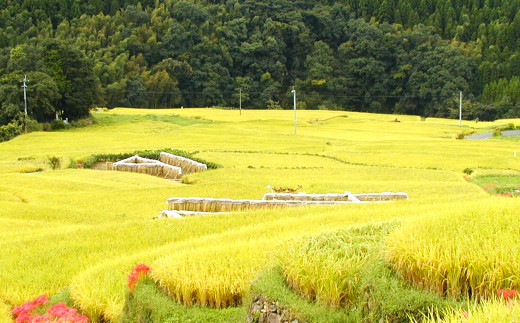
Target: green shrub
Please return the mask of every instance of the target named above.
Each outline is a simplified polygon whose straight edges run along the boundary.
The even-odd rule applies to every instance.
[[[463,173],[468,174],[466,175],[470,175],[475,171],[471,168],[465,168],[463,171]]]
[[[59,120],[52,120],[50,124],[51,130],[61,130],[65,129],[70,128],[70,124],[63,122],[65,121]]]
[[[518,187],[519,186],[502,186],[500,187],[496,187],[496,194],[501,194],[514,193]]]
[[[60,168],[61,168],[61,158],[54,156],[50,156],[47,158],[47,162],[51,168],[51,169],[56,170]]]
[[[39,123],[35,120],[31,118],[27,118],[26,120],[27,124],[27,128],[28,132],[41,131],[43,130],[43,125]]]
[[[53,120],[50,122],[45,122],[39,123],[32,119],[28,119],[28,132],[37,131],[44,131],[48,132],[51,131],[67,129],[72,128],[78,128],[90,126],[97,123],[97,121],[94,116],[90,115],[90,116],[86,118],[73,121],[69,123],[65,122],[61,120]]]
[[[49,132],[47,131],[52,131],[52,128],[50,123],[41,123],[40,126],[41,124],[42,131]]]
[[[71,127],[78,128],[87,127],[97,123],[97,121],[94,116],[91,115],[87,118],[85,118],[77,120],[70,122]]]
[[[23,133],[24,131],[24,127],[21,123],[17,122],[13,122],[3,126],[0,126],[0,142],[9,140]]]
[[[229,110],[235,110],[240,108],[237,107],[221,106],[211,106],[210,108],[214,109]]]
[[[277,110],[281,109],[281,105],[280,107],[279,101],[274,101],[270,99],[266,102],[267,108],[267,109],[272,110]]]
[[[35,158],[31,156],[28,156],[24,157],[18,157],[17,160],[20,161],[26,161],[35,160]]]
[[[79,168],[77,163],[74,159],[69,157],[69,163],[68,168],[75,169]]]
[[[509,124],[502,126],[499,127],[494,129],[493,132],[493,137],[502,136],[502,131],[513,130],[517,129],[513,123],[509,123]]]

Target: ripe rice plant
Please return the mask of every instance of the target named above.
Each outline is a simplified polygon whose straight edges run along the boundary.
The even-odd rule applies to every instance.
[[[517,250],[520,243],[520,231],[516,224],[519,204],[518,198],[512,200],[496,198],[493,203],[479,203],[464,209],[454,210],[448,214],[414,218],[390,235],[386,243],[386,257],[391,266],[406,279],[421,287],[441,295],[455,298],[468,297],[478,299],[494,297],[498,289],[517,289],[520,285],[520,255]]]
[[[215,247],[208,247],[197,250],[184,250],[157,260],[152,264],[158,269],[153,271],[152,276],[165,291],[179,303],[188,306],[196,305],[217,308],[234,307],[242,304],[242,298],[246,293],[256,272],[265,265],[266,258],[260,253],[256,259],[252,254],[256,246],[268,243],[268,241],[253,241],[248,243],[220,244]]]
[[[174,298],[186,304],[204,304],[216,307],[235,304],[247,294],[251,283],[261,271],[271,266],[283,249],[284,242],[348,228],[353,225],[423,216],[451,218],[452,210],[466,209],[485,218],[501,210],[500,203],[516,203],[491,197],[481,189],[463,179],[461,170],[468,168],[516,169],[518,164],[512,153],[518,142],[495,139],[479,142],[454,141],[453,136],[459,129],[456,121],[428,118],[425,122],[414,116],[399,116],[401,123],[390,122],[393,116],[347,112],[349,118],[332,118],[345,113],[328,111],[301,111],[298,115],[298,136],[293,135],[291,111],[244,111],[241,118],[236,111],[211,109],[155,110],[116,109],[95,114],[100,123],[85,128],[43,133],[34,132],[0,144],[0,229],[2,254],[0,268],[10,268],[0,271],[0,302],[11,308],[44,293],[50,295],[69,287],[73,303],[96,320],[119,321],[125,304],[126,277],[136,263],[147,263],[153,268],[153,278]],[[267,191],[266,184],[294,187],[301,185],[306,193],[405,191],[411,200],[392,203],[259,211],[180,219],[156,219],[169,196],[187,196],[239,198],[259,198]],[[45,158],[50,155],[82,163],[92,154],[118,154],[141,150],[155,150],[169,147],[190,152],[195,156],[221,164],[222,168],[191,175],[192,185],[186,185],[144,175],[83,169],[62,169],[51,172]],[[476,226],[467,229],[489,237],[494,235]],[[40,168],[44,171],[33,174],[20,173]],[[478,123],[479,128],[490,124]]]
[[[363,273],[369,261],[374,259],[374,253],[377,246],[376,235],[381,228],[366,227],[361,229],[340,231],[329,233],[325,233],[313,238],[292,242],[288,245],[286,251],[280,257],[283,273],[288,284],[306,299],[334,309],[352,304],[360,292],[361,281],[363,277]]]
[[[244,307],[220,309],[215,309],[204,307],[186,307],[173,301],[150,279],[145,279],[139,283],[134,292],[128,295],[126,299],[124,313],[118,321],[122,323],[147,322],[211,322],[230,323],[243,322],[246,310]]]
[[[337,208],[308,208],[304,210],[288,209],[283,211],[273,210],[249,212],[239,217],[235,215],[186,219],[186,224],[178,223],[170,227],[171,232],[179,232],[174,229],[177,225],[184,231],[191,227],[198,227],[200,231],[191,233],[193,237],[137,253],[131,256],[103,262],[82,272],[72,279],[71,293],[73,298],[90,317],[104,318],[117,322],[124,306],[124,287],[128,273],[137,262],[149,263],[153,269],[151,277],[175,299],[195,305],[212,300],[211,306],[218,306],[217,299],[236,300],[243,297],[251,283],[261,270],[274,264],[277,254],[285,251],[276,242],[296,238],[305,233],[318,233],[324,229],[340,228],[366,221],[363,216],[372,220],[391,219],[402,213],[402,210],[393,210],[385,214],[365,208],[361,205],[354,208],[354,214]],[[203,226],[213,234],[203,231]],[[235,277],[235,282],[225,277]],[[205,291],[206,282],[210,289]],[[227,229],[220,233],[216,232],[222,229]],[[234,229],[230,229],[228,225],[233,225]],[[226,247],[232,248],[226,251]]]
[[[12,320],[11,311],[11,306],[8,305],[3,302],[0,301],[0,322],[9,322]]]
[[[496,299],[488,301],[484,301],[479,303],[474,302],[469,304],[469,308],[461,309],[454,309],[450,308],[446,309],[439,314],[428,313],[421,322],[424,323],[455,323],[466,322],[470,323],[489,322],[516,322],[520,316],[520,305],[518,300],[509,300],[507,301]],[[415,319],[413,322],[417,322]]]

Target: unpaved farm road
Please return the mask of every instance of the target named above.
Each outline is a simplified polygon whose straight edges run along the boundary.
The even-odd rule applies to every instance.
[[[467,137],[468,140],[483,140],[491,138],[493,136],[492,133],[484,133],[480,134],[477,134]],[[502,135],[505,136],[513,136],[520,135],[520,130],[508,130],[506,131],[502,131]]]

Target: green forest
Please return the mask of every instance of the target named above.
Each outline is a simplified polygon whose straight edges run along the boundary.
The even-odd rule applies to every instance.
[[[241,96],[243,108],[292,108],[292,87],[296,89],[299,109],[331,109],[458,118],[459,91],[464,92],[464,119],[492,120],[499,118],[520,117],[520,0],[237,0],[55,0],[3,0],[0,7],[0,125],[13,124],[22,119],[24,108],[22,81],[26,74],[29,118],[44,123],[57,117],[75,120],[87,117],[91,107],[145,107],[154,108],[177,107],[238,107]]]

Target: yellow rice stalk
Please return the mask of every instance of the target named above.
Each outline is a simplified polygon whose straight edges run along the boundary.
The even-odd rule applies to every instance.
[[[11,310],[11,306],[10,306],[5,303],[1,301],[0,302],[0,322],[11,322],[12,320]]]
[[[516,222],[520,199],[500,199],[496,198],[494,204],[480,203],[472,207],[460,210],[455,210],[450,214],[411,219],[406,225],[390,235],[386,243],[386,258],[395,270],[401,273],[404,278],[424,288],[440,295],[454,297],[470,296],[477,299],[495,297],[498,289],[516,289],[520,287],[520,235]]]
[[[269,266],[270,262],[253,261],[277,252],[278,242],[357,224],[394,218],[449,214],[456,209],[466,209],[477,200],[483,205],[500,204],[501,200],[488,198],[486,193],[463,179],[461,171],[465,168],[517,169],[518,161],[513,155],[518,142],[494,139],[484,142],[454,141],[453,136],[459,130],[455,121],[429,118],[424,122],[415,116],[398,116],[402,123],[391,123],[395,116],[331,111],[300,111],[298,137],[292,134],[292,113],[288,111],[244,111],[242,118],[234,111],[211,109],[155,110],[115,109],[108,112],[95,113],[100,123],[91,127],[57,132],[28,134],[0,144],[0,229],[2,254],[0,268],[9,268],[0,272],[0,298],[11,304],[20,304],[43,293],[51,294],[70,286],[75,301],[85,310],[114,321],[121,315],[127,273],[137,263],[148,263],[163,257],[165,270],[159,277],[172,287],[179,286],[180,295],[188,300],[221,306],[234,302],[230,296],[240,293],[254,277],[256,268]],[[170,219],[153,220],[170,196],[194,196],[240,198],[259,198],[265,193],[267,184],[294,187],[301,184],[307,193],[407,191],[411,200],[383,205],[351,205],[338,207],[291,209],[268,212],[252,212],[169,221]],[[49,171],[45,161],[49,155],[80,161],[93,153],[116,153],[166,147],[200,152],[198,156],[223,164],[224,168],[193,175],[194,183],[187,185],[138,174],[75,169]],[[182,126],[151,120],[103,124],[103,118],[134,116],[151,113],[165,115],[178,114],[183,116],[218,121],[213,123]],[[185,278],[168,278],[169,258],[178,259],[184,250],[192,250],[197,256],[188,266]],[[227,246],[238,237],[243,241],[248,254],[212,252]],[[489,261],[508,271],[508,249],[503,254],[493,253]],[[447,248],[425,248],[423,259],[443,254]],[[500,283],[502,273],[489,270],[485,280]],[[204,254],[215,264],[231,264],[227,270],[204,263]],[[475,214],[483,218],[497,212],[493,206]],[[465,276],[477,276],[480,268],[466,266]],[[479,235],[494,236],[493,231],[485,232],[482,225],[477,227]],[[42,167],[46,171],[36,174],[21,174]],[[464,276],[455,273],[449,280],[455,281]],[[178,263],[173,270],[183,273]],[[222,281],[215,279],[222,272]],[[496,121],[495,125],[511,121]],[[482,127],[483,122],[470,127]]]
[[[267,241],[254,241],[233,244],[223,243],[217,246],[210,246],[199,249],[174,252],[157,260],[152,263],[153,270],[152,276],[167,293],[178,302],[187,306],[197,305],[221,308],[240,305],[243,297],[256,273],[265,265],[265,254],[254,252],[257,248]]]
[[[469,309],[468,310],[458,309],[446,309],[442,314],[435,314],[431,313],[427,314],[423,320],[420,321],[423,323],[471,323],[494,322],[509,322],[511,323],[520,322],[520,305],[518,300],[509,300],[493,299],[493,300],[470,304]]]
[[[349,236],[348,231],[323,234],[311,239],[294,242],[288,245],[286,251],[279,257],[282,264],[282,271],[289,285],[305,298],[310,301],[315,301],[321,304],[335,309],[349,304],[358,292],[361,274],[369,259],[369,248],[365,248],[361,242]]]

